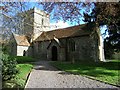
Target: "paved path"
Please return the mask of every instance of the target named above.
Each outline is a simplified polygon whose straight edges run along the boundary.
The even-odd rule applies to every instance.
[[[98,81],[92,80],[82,76],[78,75],[69,74],[63,71],[59,71],[55,68],[51,66],[48,63],[50,62],[46,61],[39,61],[41,62],[37,62],[34,68],[31,73],[25,88],[114,88],[116,87],[103,83],[102,83]]]

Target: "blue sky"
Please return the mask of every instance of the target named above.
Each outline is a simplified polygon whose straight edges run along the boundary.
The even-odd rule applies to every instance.
[[[65,21],[67,22],[62,21],[62,19],[57,22],[54,20],[50,19],[51,26],[52,25],[59,25],[58,28],[63,28],[73,26],[78,24],[75,22],[71,23],[70,21]],[[29,2],[26,4],[27,6],[26,10],[28,10],[34,7],[39,8],[37,9],[43,10],[43,7],[42,6],[37,4],[39,2]],[[106,28],[106,26],[102,26],[104,27],[101,27],[101,33],[105,33],[104,32]],[[83,17],[80,17],[81,20],[80,19],[80,24],[84,24],[85,22],[82,21],[83,19]],[[80,11],[82,12],[80,13],[83,13],[84,9]],[[51,17],[53,13],[51,13],[50,15]]]
[[[39,5],[36,4],[36,2],[29,2],[27,6],[28,6],[27,9],[29,10],[31,8],[35,7],[41,9],[39,10],[43,10],[43,7]],[[73,22],[71,25],[71,22],[67,21],[67,23],[71,26],[75,25],[76,23],[77,22]],[[52,23],[55,23],[57,21],[50,19],[51,24]],[[85,23],[82,21],[83,18],[81,16],[81,21],[80,23],[83,24]],[[50,15],[52,16],[52,12]],[[83,12],[83,11],[84,10],[80,11]]]

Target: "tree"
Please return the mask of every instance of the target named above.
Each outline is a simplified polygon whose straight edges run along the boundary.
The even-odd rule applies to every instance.
[[[65,21],[68,21],[66,20],[73,22],[73,21],[75,22],[76,21],[79,25],[80,20],[80,16],[81,17],[83,16],[83,12],[84,12],[84,17],[85,15],[85,14],[89,16],[91,16],[89,17],[93,19],[88,20],[87,21],[88,23],[91,20],[91,21],[95,21],[99,23],[99,25],[102,25],[106,23],[108,24],[109,23],[110,25],[110,22],[114,22],[115,23],[117,21],[119,8],[119,3],[99,3],[83,2],[38,2],[34,5],[40,5],[38,6],[42,5],[44,11],[45,11],[49,13],[53,13],[51,14],[52,18],[52,19],[56,19],[57,20],[61,19]],[[3,11],[3,13],[8,14],[6,15],[10,14],[14,12],[15,14],[19,12],[22,12],[28,9],[29,3],[27,2],[5,2],[7,3],[3,3],[3,7],[1,7]],[[91,9],[92,11],[91,15],[90,13],[89,15]],[[85,20],[86,22],[86,17],[85,18],[84,22]],[[115,19],[112,19],[113,18]]]
[[[91,3],[86,4],[84,3],[78,2],[80,3],[76,2],[45,2],[47,3],[40,2],[35,3],[37,4],[35,5],[40,6],[42,5],[44,11],[48,12],[46,13],[51,13],[51,19],[53,19],[57,21],[63,19],[61,20],[73,22],[77,22],[77,24],[80,24],[80,21],[82,16],[82,12],[83,8],[86,8],[91,7]],[[12,32],[18,33],[22,31],[24,29],[20,27],[22,23],[22,18],[19,18],[24,16],[19,16],[18,18],[18,13],[21,13],[27,10],[28,10],[29,2],[2,2],[3,6],[0,8],[2,9],[2,13],[4,16],[5,17],[3,21],[4,21],[3,24],[3,28],[5,28],[4,33],[5,31],[5,35],[6,35]],[[86,9],[85,11],[89,12],[90,11]],[[27,23],[28,26],[30,26],[32,25]],[[25,17],[29,17],[27,15],[27,13]],[[31,17],[30,19],[32,19]],[[36,27],[38,27],[37,25]],[[39,26],[40,28],[40,25]]]
[[[110,37],[108,37],[104,40],[105,46],[105,53],[108,58],[111,58],[112,54],[114,54],[114,52],[119,52],[120,50],[120,16],[119,18],[120,14],[120,2],[114,3],[110,3],[111,2],[107,3],[97,3],[93,4],[95,5],[95,7],[90,14],[86,13],[84,13],[84,17],[85,17],[84,21],[87,22],[96,22],[99,26],[106,25],[107,25],[107,29],[106,32],[108,32],[109,36]]]
[[[83,11],[81,10],[85,10],[87,12],[91,11],[90,10],[91,7],[92,9],[92,3],[88,3],[78,2],[50,2],[46,3],[39,3],[43,5],[43,10],[44,10],[49,13],[53,12],[52,13],[53,15],[52,19],[58,20],[61,19],[65,21],[76,22],[78,23],[76,24],[80,24],[81,18],[83,16],[82,13]]]
[[[119,25],[120,21],[120,16],[119,18],[120,12],[120,3],[118,2],[114,3],[116,2],[110,3],[112,2],[104,2],[104,3],[99,2],[95,3],[97,2],[90,3],[92,2],[38,2],[34,5],[41,6],[42,4],[42,9],[48,13],[52,14],[51,15],[51,19],[58,20],[70,21],[72,23],[77,22],[77,24],[80,24],[81,18],[82,17],[84,16],[84,22],[93,22],[98,26],[107,25],[108,29],[106,30],[111,38],[111,39],[109,38],[113,44],[113,45],[119,52],[119,48],[118,46],[120,41],[119,37],[120,33]],[[20,12],[24,11],[28,9],[29,3],[27,2],[5,2],[7,3],[3,3],[3,7],[1,7],[3,11],[3,13],[7,16],[14,15],[10,14],[16,10],[18,11],[16,12],[15,13],[15,14],[19,12]],[[20,22],[13,26],[18,28]]]
[[[15,59],[6,54],[1,55],[3,56],[1,60],[2,60],[2,81],[6,81],[11,79],[11,78],[15,77],[15,76],[18,72],[17,68],[16,67],[17,62],[16,61]]]
[[[3,17],[2,22],[3,33],[4,33],[3,37],[7,37],[11,36],[12,31],[13,32],[18,33],[24,28],[21,27],[22,21],[20,18],[19,16],[18,18],[18,13],[22,12],[24,8],[26,5],[26,3],[22,2],[2,2],[2,7],[1,5],[0,10],[2,10],[2,19]]]

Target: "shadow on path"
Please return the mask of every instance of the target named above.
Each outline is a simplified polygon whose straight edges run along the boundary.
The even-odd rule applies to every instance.
[[[40,62],[35,62],[33,63],[35,71],[36,70],[44,70],[53,71],[57,71],[59,70],[51,65],[50,66],[50,62],[54,62],[52,61],[38,61]]]
[[[89,79],[80,75],[76,75],[68,73],[69,72],[61,71],[51,65],[50,66],[50,62],[54,62],[52,61],[41,61],[32,63],[34,65],[34,69],[32,71],[26,84],[25,89],[30,88],[99,88],[97,87],[102,88],[115,88],[114,86],[99,82],[95,80]]]

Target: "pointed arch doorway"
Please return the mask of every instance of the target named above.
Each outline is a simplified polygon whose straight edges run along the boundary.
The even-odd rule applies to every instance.
[[[52,61],[57,61],[58,57],[58,51],[56,46],[53,46],[52,49]]]

